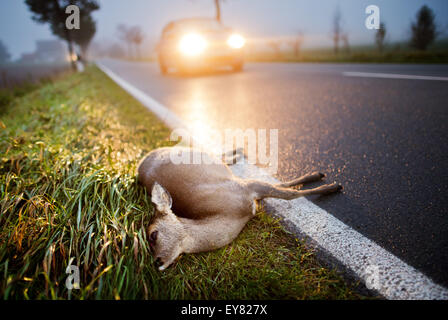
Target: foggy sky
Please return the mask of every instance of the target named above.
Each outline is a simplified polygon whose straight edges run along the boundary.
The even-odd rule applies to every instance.
[[[371,4],[379,5],[381,12],[381,21],[386,23],[388,34],[387,41],[403,40],[409,38],[409,26],[419,8],[425,3],[435,11],[437,24],[445,31],[447,37],[448,17],[448,0],[343,0],[321,0],[317,1],[301,0],[226,0],[222,6],[222,18],[224,23],[250,38],[290,36],[301,30],[305,35],[304,47],[331,46],[331,36],[332,18],[335,10],[338,5],[343,17],[343,29],[348,32],[351,45],[373,43],[374,31],[365,29],[364,22],[366,17],[365,8]],[[98,24],[95,40],[105,42],[117,41],[116,26],[121,23],[141,26],[145,34],[145,45],[155,42],[161,30],[166,23],[177,18],[215,16],[213,0],[99,0],[101,9],[93,14]],[[37,24],[31,20],[31,14],[22,0],[0,0],[0,38],[7,46],[14,59],[18,58],[21,53],[34,51],[36,39],[54,39],[47,25]]]

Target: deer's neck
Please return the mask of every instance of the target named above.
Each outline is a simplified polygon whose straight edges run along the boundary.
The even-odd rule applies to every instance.
[[[180,220],[184,227],[186,234],[183,244],[183,251],[186,253],[190,253],[213,250],[221,247],[233,241],[237,236],[251,217],[250,216],[237,218],[233,217],[214,216],[203,219],[197,220],[182,218]]]

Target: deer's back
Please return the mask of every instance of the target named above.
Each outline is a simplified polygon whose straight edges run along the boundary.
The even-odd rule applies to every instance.
[[[239,179],[235,177],[227,166],[222,163],[205,164],[203,160],[201,164],[174,164],[170,158],[170,152],[177,151],[187,152],[190,156],[193,152],[199,152],[204,157],[211,159],[209,155],[200,151],[188,148],[175,147],[156,149],[149,153],[141,162],[138,169],[138,180],[150,192],[155,181],[162,185],[170,194],[173,200],[173,212],[179,216],[192,219],[200,219],[211,215],[227,213],[238,215],[245,215],[247,209],[250,213],[253,204],[248,195],[246,189]]]

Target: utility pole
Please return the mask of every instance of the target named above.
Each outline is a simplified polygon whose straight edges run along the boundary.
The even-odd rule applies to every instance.
[[[216,9],[216,20],[219,22],[221,22],[221,15],[220,0],[214,0]]]

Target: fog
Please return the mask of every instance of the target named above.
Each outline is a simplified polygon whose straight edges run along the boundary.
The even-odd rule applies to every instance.
[[[381,0],[347,0],[343,1],[333,0],[312,1],[289,0],[225,0],[222,5],[222,17],[223,23],[235,29],[250,39],[277,37],[289,37],[300,31],[305,35],[304,48],[331,46],[331,35],[332,21],[335,10],[338,6],[342,14],[342,28],[348,33],[351,45],[372,43],[374,31],[365,29],[364,22],[366,18],[365,9],[370,3],[379,6],[381,13],[381,21],[386,23],[388,30],[387,40],[391,42],[406,40],[409,36],[409,26],[417,11],[425,3],[436,12],[436,21],[440,28],[446,32],[448,24],[448,1],[444,0],[397,0],[393,1]],[[135,0],[131,1],[117,0],[99,0],[101,8],[93,14],[97,22],[97,32],[93,42],[102,43],[111,43],[117,41],[117,24],[140,25],[145,35],[143,46],[144,50],[151,50],[164,25],[172,20],[185,17],[214,16],[215,10],[212,0]],[[36,40],[54,38],[47,25],[38,24],[31,20],[31,14],[23,1],[13,0],[2,0],[0,7],[0,39],[7,47],[13,59],[17,59],[24,53],[34,51]]]

